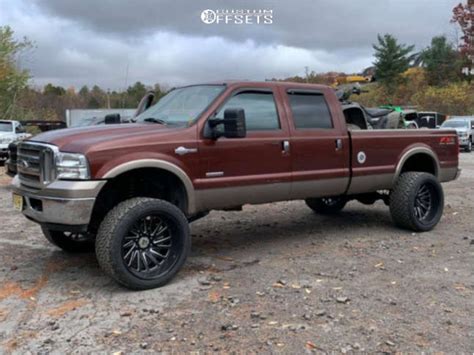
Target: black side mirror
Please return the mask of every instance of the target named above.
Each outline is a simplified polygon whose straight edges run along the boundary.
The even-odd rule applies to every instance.
[[[116,113],[114,114],[109,114],[105,116],[104,121],[105,124],[119,124],[121,123],[121,119],[120,114]]]
[[[244,109],[240,108],[229,108],[224,111],[224,117],[223,121],[224,127],[224,137],[229,138],[244,138],[246,135],[246,125],[245,114]]]

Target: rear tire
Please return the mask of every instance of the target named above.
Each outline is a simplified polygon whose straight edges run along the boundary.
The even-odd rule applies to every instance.
[[[44,235],[49,242],[54,245],[69,253],[77,253],[92,252],[94,249],[94,239],[91,235],[82,233],[78,233],[66,232],[50,230],[44,227],[41,227]]]
[[[444,205],[444,194],[441,185],[435,176],[431,174],[418,172],[408,172],[401,175],[395,184],[390,196],[390,210],[393,221],[399,227],[412,230],[417,232],[428,231],[434,228],[437,224],[442,216]]]
[[[315,212],[321,214],[335,214],[341,211],[345,207],[347,200],[345,196],[333,196],[335,197],[319,198],[310,198],[305,200],[307,206],[311,208]]]
[[[166,201],[157,199],[140,197],[127,200],[119,204],[107,214],[100,226],[96,240],[96,254],[99,264],[103,270],[118,282],[128,288],[138,290],[149,289],[159,287],[171,280],[183,265],[190,251],[191,240],[188,222],[182,211],[174,205]]]

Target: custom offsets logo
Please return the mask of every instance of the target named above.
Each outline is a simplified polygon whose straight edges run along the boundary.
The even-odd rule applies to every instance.
[[[268,25],[273,23],[273,10],[266,10],[258,9],[260,10],[238,9],[222,9],[216,10],[206,9],[201,12],[201,19],[204,24],[225,24],[248,25]]]

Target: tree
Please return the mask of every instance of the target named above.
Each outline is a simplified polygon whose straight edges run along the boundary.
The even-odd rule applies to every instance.
[[[410,62],[412,58],[408,55],[414,50],[414,45],[408,46],[404,44],[399,44],[396,38],[389,34],[382,36],[380,34],[377,36],[378,40],[378,44],[374,44],[373,47],[375,51],[374,55],[376,59],[374,63],[375,67],[375,78],[390,91],[393,91],[401,79],[401,74],[405,72],[409,67]]]
[[[53,84],[49,83],[44,86],[43,91],[44,95],[56,96],[60,96],[65,95],[66,91],[63,87],[59,86],[54,86]]]
[[[32,47],[32,43],[24,37],[21,41],[15,40],[13,31],[9,26],[0,27],[0,118],[14,117],[15,106],[19,91],[25,88],[30,77],[28,71],[20,68],[18,64],[21,54]]]
[[[468,3],[466,4],[459,3],[453,10],[453,16],[451,20],[452,23],[457,23],[460,27],[462,32],[461,41],[462,41],[459,45],[460,52],[466,55],[474,55],[474,0],[468,0]]]
[[[445,36],[440,36],[432,38],[431,45],[421,53],[422,66],[426,69],[426,74],[428,82],[431,85],[440,86],[448,84],[459,79],[461,71],[461,64],[458,52],[454,50],[452,45],[447,40]]]
[[[126,92],[127,98],[126,102],[127,106],[132,108],[137,107],[138,104],[147,91],[147,89],[144,84],[140,82],[136,82],[133,86],[128,87]]]

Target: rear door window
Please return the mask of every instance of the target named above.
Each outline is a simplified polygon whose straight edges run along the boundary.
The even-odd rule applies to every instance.
[[[323,94],[317,93],[288,92],[288,97],[293,117],[294,123],[296,129],[332,129],[333,125],[332,118],[327,104]]]

